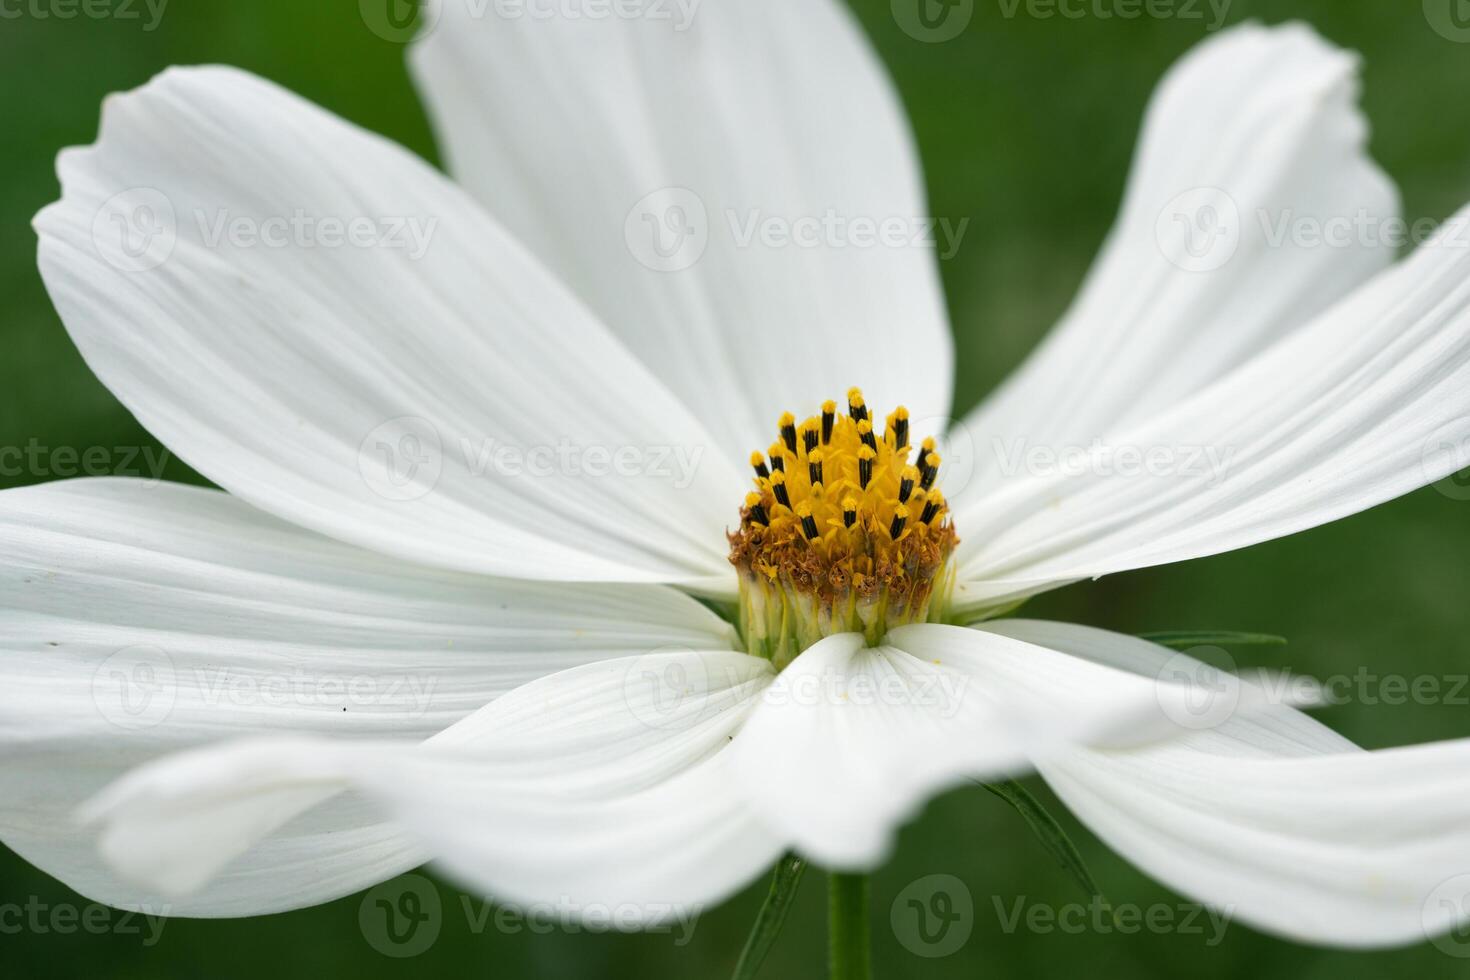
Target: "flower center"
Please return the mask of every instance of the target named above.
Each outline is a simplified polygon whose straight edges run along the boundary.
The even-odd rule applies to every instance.
[[[893,626],[940,618],[953,581],[948,561],[958,540],[936,480],[941,461],[931,437],[915,450],[910,441],[908,410],[901,406],[887,416],[880,436],[858,389],[849,390],[847,414],[838,416],[834,401],[799,425],[789,412],[779,420],[780,438],[764,453],[751,453],[757,489],[746,496],[738,532],[730,533],[730,560],[740,572],[740,627],[748,651],[782,666],[822,637],[843,632],[862,632],[874,644]]]

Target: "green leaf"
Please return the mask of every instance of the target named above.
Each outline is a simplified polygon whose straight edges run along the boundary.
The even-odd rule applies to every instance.
[[[736,965],[733,977],[737,980],[747,980],[754,977],[778,935],[796,895],[807,862],[803,859],[789,852],[778,861],[772,879],[770,889]]]
[[[1182,650],[1200,646],[1286,645],[1287,638],[1270,634],[1219,630],[1175,630],[1140,633],[1138,637],[1170,648]]]
[[[1084,863],[1077,849],[1060,825],[1034,796],[1012,779],[995,783],[980,783],[988,790],[1015,808],[1039,839],[1042,845],[1074,879],[1089,897],[1106,904],[1106,900]]]

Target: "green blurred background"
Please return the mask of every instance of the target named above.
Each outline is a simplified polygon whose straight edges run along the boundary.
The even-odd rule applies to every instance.
[[[945,43],[921,43],[899,28],[888,0],[856,0],[853,5],[901,91],[917,132],[935,215],[971,219],[961,252],[943,266],[959,353],[958,408],[971,406],[1023,357],[1063,309],[1112,220],[1147,95],[1168,64],[1205,35],[1212,15],[1134,20],[1039,18],[995,0],[976,0],[968,28]],[[6,160],[0,183],[0,446],[149,446],[149,438],[84,367],[53,312],[35,269],[31,215],[58,193],[51,163],[59,147],[91,141],[104,94],[136,86],[170,63],[226,62],[249,68],[435,159],[430,133],[404,70],[403,48],[367,30],[355,0],[171,0],[153,31],[140,3],[137,19],[42,18],[53,0],[5,0],[0,9],[0,124]],[[1320,676],[1366,671],[1452,679],[1470,670],[1470,502],[1428,488],[1367,514],[1284,541],[1180,567],[1119,576],[1038,599],[1027,612],[1133,631],[1200,627],[1264,630],[1289,636],[1289,647],[1238,650],[1239,663],[1284,666]],[[874,879],[874,953],[879,976],[995,978],[1085,972],[1099,976],[1377,977],[1390,972],[1427,976],[1470,973],[1470,964],[1427,945],[1370,955],[1310,949],[1232,926],[1217,946],[1206,935],[1004,930],[994,901],[1060,906],[1083,898],[1004,803],[975,788],[945,795],[903,833],[895,858]],[[440,881],[445,918],[437,943],[414,959],[389,959],[370,946],[358,926],[359,897],[296,913],[242,921],[171,921],[151,948],[137,935],[0,931],[0,972],[5,976],[214,977],[439,974],[716,977],[729,973],[764,892],[764,881],[701,917],[688,946],[663,936],[473,931],[461,910],[461,892]],[[1470,196],[1470,46],[1435,32],[1420,0],[1233,0],[1228,21],[1307,19],[1332,40],[1362,52],[1373,153],[1403,189],[1407,217],[1444,217]],[[937,872],[959,876],[974,898],[973,932],[959,951],[937,960],[915,956],[889,930],[889,905],[909,882]],[[1325,720],[1370,747],[1470,735],[1470,707],[1359,702],[1326,710]],[[813,977],[824,969],[823,882],[811,873],[763,977]],[[1056,811],[1112,901],[1143,906],[1181,901],[1109,852],[1057,806]],[[5,851],[0,854],[0,903],[86,903]],[[48,472],[0,477],[0,487],[44,481]],[[169,478],[198,479],[172,461]]]

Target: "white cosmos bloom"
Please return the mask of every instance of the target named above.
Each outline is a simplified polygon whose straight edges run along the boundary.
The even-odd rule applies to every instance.
[[[176,69],[106,103],[98,142],[59,157],[62,197],[37,217],[40,269],[62,319],[92,369],[154,435],[226,492],[114,479],[54,483],[1,494],[0,838],[90,898],[202,916],[248,915],[308,905],[356,891],[426,860],[497,897],[639,908],[645,922],[673,905],[712,902],[750,881],[790,846],[832,869],[868,869],[883,861],[896,826],[947,785],[1038,769],[1082,819],[1125,855],[1176,889],[1285,936],[1353,946],[1414,941],[1453,918],[1430,901],[1441,881],[1470,867],[1470,741],[1365,753],[1285,705],[1264,706],[1179,738],[1160,739],[1185,710],[1162,647],[1084,627],[993,619],[975,628],[921,621],[829,636],[775,666],[710,609],[740,594],[725,530],[750,527],[748,452],[770,444],[778,415],[860,387],[874,406],[906,405],[915,436],[938,435],[957,545],[923,617],[967,623],[1067,581],[1237,549],[1363,510],[1470,464],[1470,249],[1448,234],[1399,262],[1382,239],[1329,248],[1274,236],[1261,215],[1396,219],[1394,186],[1365,155],[1354,60],[1302,27],[1240,27],[1203,44],[1169,73],[1152,103],[1119,220],[1077,301],[1043,345],[996,395],[949,426],[953,353],[932,251],[820,240],[800,248],[742,241],[725,217],[913,219],[925,213],[920,170],[897,98],[848,14],[829,0],[706,0],[686,31],[651,19],[476,19],[451,2],[411,59],[457,185],[410,154],[252,75],[227,68]],[[260,229],[292,216],[432,223],[421,249],[240,241],[229,221]],[[632,471],[476,464],[485,448],[634,449]],[[1120,446],[1229,461],[1138,475],[1111,463]],[[647,216],[698,237],[696,258],[638,255]],[[1093,454],[1060,471],[1002,465],[1000,445]],[[1224,260],[1169,228],[1182,216],[1189,231],[1233,230]],[[417,471],[382,470],[377,452],[404,448]]]

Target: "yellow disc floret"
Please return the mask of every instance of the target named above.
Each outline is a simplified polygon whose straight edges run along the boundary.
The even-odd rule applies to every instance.
[[[749,651],[783,664],[821,637],[841,632],[862,632],[875,643],[893,626],[939,618],[949,591],[949,559],[958,540],[944,498],[935,485],[941,460],[930,438],[916,448],[910,444],[909,413],[902,405],[886,417],[881,434],[876,431],[860,390],[848,391],[846,415],[838,415],[835,401],[823,402],[821,413],[800,424],[789,411],[778,420],[779,439],[765,453],[750,454],[756,489],[746,495],[739,530],[730,534],[731,560],[741,572],[741,628]]]

